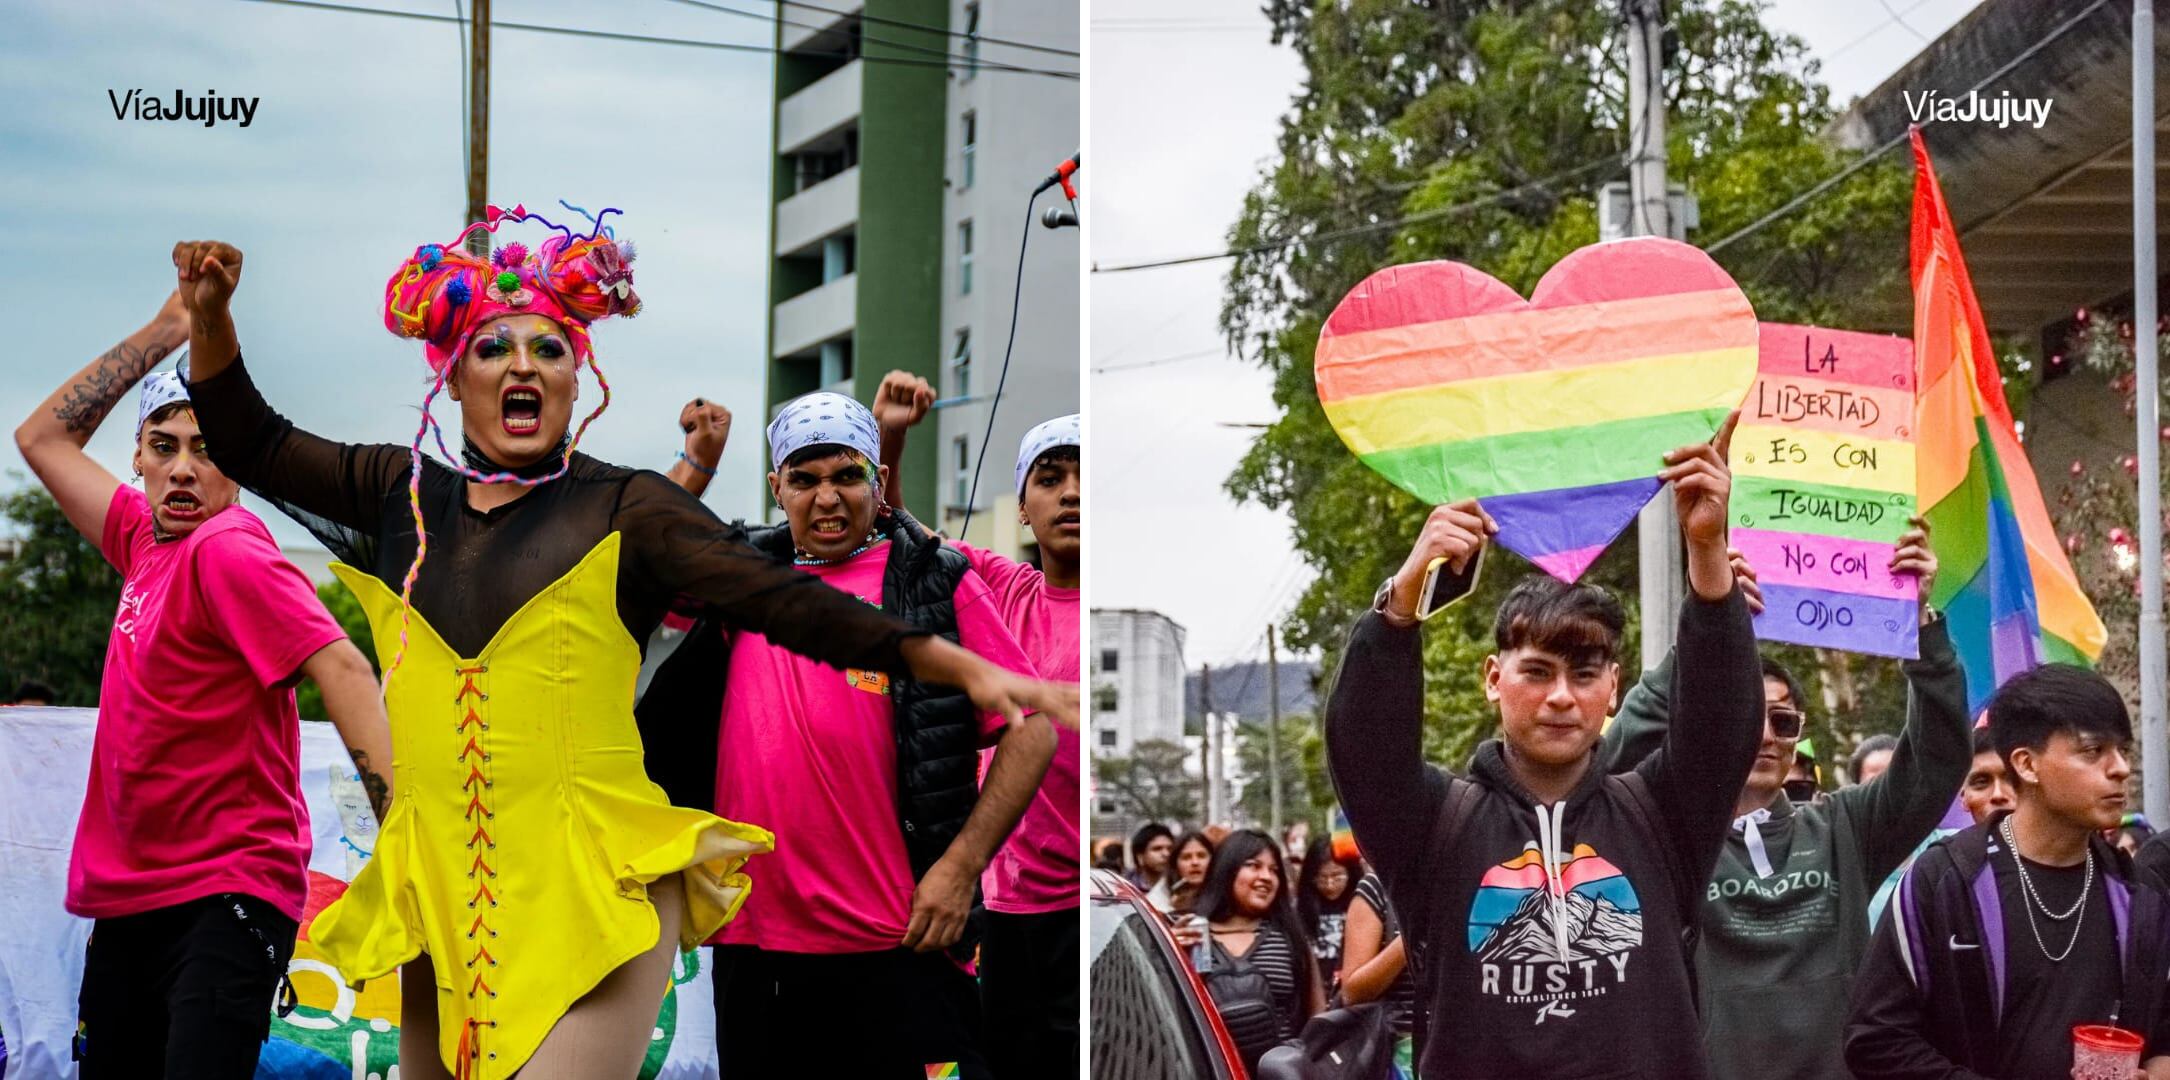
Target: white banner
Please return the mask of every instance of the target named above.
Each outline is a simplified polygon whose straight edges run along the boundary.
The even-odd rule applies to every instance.
[[[86,784],[96,712],[88,709],[0,707],[0,1078],[7,1080],[75,1080],[70,1048],[89,923],[62,910],[69,854]],[[259,1060],[256,1080],[396,1080],[399,1007],[396,974],[352,990],[307,940],[298,941],[290,969],[300,1004],[290,1016],[272,1020],[271,1036]],[[306,921],[342,892],[373,848],[376,826],[343,745],[329,723],[303,723],[301,745],[303,788],[314,834]],[[708,948],[679,958],[640,1076],[644,1080],[713,1080],[718,1076]]]

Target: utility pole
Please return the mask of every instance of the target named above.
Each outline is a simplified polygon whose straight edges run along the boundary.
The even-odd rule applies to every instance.
[[[2134,283],[2133,341],[2136,362],[2138,467],[2141,598],[2139,634],[2143,768],[2143,809],[2151,822],[2170,822],[2170,739],[2166,739],[2163,541],[2163,521],[2160,496],[2159,383],[2158,379],[2156,170],[2155,35],[2153,0],[2134,0],[2132,21],[2133,79],[2132,127]]]
[[[1210,663],[1201,666],[1200,701],[1205,727],[1203,762],[1204,797],[1203,810],[1207,824],[1221,819],[1220,812],[1221,786],[1220,782],[1221,762],[1219,726],[1213,710],[1210,692]]]
[[[1666,175],[1665,103],[1662,80],[1663,0],[1622,0],[1629,69],[1628,105],[1631,208],[1629,234],[1679,238],[1672,219]],[[1642,667],[1653,669],[1671,649],[1679,611],[1684,598],[1684,565],[1677,522],[1670,499],[1662,492],[1641,510],[1638,519],[1638,576],[1641,600]]]
[[[1278,744],[1278,732],[1280,715],[1278,699],[1278,670],[1275,625],[1269,622],[1266,628],[1269,686],[1268,763],[1271,835],[1279,845],[1283,836],[1281,757]]]
[[[467,186],[467,216],[461,227],[486,220],[487,182],[490,27],[490,0],[471,0],[469,91]],[[467,238],[470,253],[487,260],[490,250],[490,235],[478,230]]]

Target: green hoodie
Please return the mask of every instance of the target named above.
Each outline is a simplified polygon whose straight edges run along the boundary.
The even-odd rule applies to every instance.
[[[1887,771],[1870,783],[1851,786],[1807,805],[1794,805],[1780,792],[1759,829],[1773,873],[1765,878],[1755,869],[1742,830],[1730,831],[1700,908],[1695,966],[1704,1041],[1713,1078],[1846,1080],[1842,1043],[1854,972],[1871,934],[1866,911],[1876,887],[1911,854],[1947,812],[1972,761],[1964,677],[1941,615],[1920,629],[1920,658],[1903,664],[1909,685],[1907,721]],[[1599,764],[1610,773],[1629,769],[1661,743],[1668,721],[1673,658],[1669,656],[1629,692],[1599,747]]]

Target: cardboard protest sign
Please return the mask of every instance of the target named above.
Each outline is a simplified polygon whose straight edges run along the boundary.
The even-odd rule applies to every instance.
[[[1758,377],[1746,400],[1731,444],[1733,543],[1757,571],[1766,607],[1755,623],[1759,639],[1906,658],[1918,656],[1919,579],[1888,572],[1896,540],[1908,527],[1916,505],[1914,416],[1915,382],[1912,344],[1901,338],[1781,324],[1762,324]]]
[[[1696,247],[1670,240],[1644,237],[1593,245],[1570,254],[1545,274],[1528,301],[1481,270],[1444,260],[1391,267],[1371,275],[1347,295],[1324,324],[1316,354],[1315,381],[1327,418],[1353,453],[1402,489],[1434,505],[1475,496],[1500,525],[1498,541],[1562,580],[1575,581],[1656,492],[1664,453],[1709,438],[1750,387],[1756,368],[1757,324],[1749,301],[1723,269]]]

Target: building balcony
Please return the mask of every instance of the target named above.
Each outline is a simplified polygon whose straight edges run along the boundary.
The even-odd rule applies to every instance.
[[[782,200],[776,208],[776,255],[818,254],[819,245],[827,238],[850,229],[856,224],[859,206],[859,168],[855,166]]]
[[[777,125],[777,153],[787,155],[808,149],[825,137],[837,134],[856,121],[861,111],[864,61],[854,60],[780,101],[778,106]]]
[[[824,342],[851,332],[855,324],[856,274],[847,274],[776,305],[773,311],[772,356],[782,358],[809,352]]]
[[[846,0],[833,5],[834,12],[804,7],[791,7],[787,15],[791,22],[803,25],[784,25],[781,30],[780,49],[786,53],[804,49],[810,51],[842,51],[847,39],[849,26],[863,9],[863,0]]]

